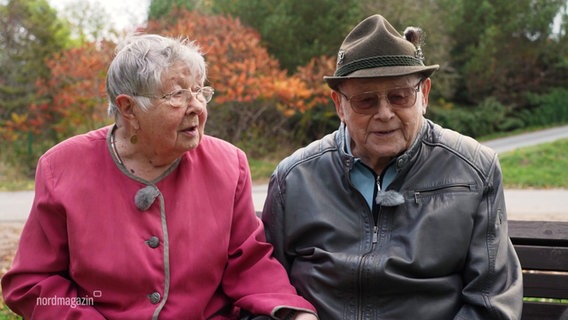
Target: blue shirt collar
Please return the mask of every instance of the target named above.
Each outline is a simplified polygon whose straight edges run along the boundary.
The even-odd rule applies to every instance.
[[[350,144],[350,137],[346,126],[342,126],[344,137],[345,153],[354,158],[354,164],[349,172],[351,181],[353,185],[361,194],[365,199],[370,209],[372,210],[373,204],[373,197],[375,193],[375,188],[377,188],[377,175],[357,157],[353,156]],[[385,169],[380,186],[381,190],[385,190],[395,178],[397,173],[395,167],[391,164]]]

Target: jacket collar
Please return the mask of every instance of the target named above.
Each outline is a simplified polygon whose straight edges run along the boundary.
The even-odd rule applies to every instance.
[[[412,159],[415,159],[415,155],[420,151],[421,146],[421,142],[428,129],[428,120],[422,117],[422,124],[420,129],[415,139],[410,147],[403,153],[392,160],[391,159],[391,164],[395,163],[395,167],[398,173],[401,171],[412,163]]]
[[[352,169],[355,163],[356,158],[354,156],[347,152],[346,139],[346,126],[342,121],[335,136],[336,142],[341,160],[343,164],[346,168],[347,173]]]

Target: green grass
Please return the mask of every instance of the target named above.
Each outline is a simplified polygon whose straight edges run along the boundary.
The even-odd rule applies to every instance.
[[[516,188],[527,189],[531,188],[540,189],[560,188],[564,189],[568,189],[568,139],[564,139],[553,142],[525,148],[502,154],[500,158],[503,174],[503,180],[506,188]],[[266,183],[277,164],[280,160],[261,160],[249,159],[253,180],[256,183]]]
[[[21,173],[21,169],[12,167],[0,162],[0,191],[14,191],[29,190],[33,190],[34,186],[34,181],[28,177]]]
[[[12,312],[11,311],[4,303],[4,301],[0,293],[0,320],[17,320],[22,319],[22,318]]]
[[[540,189],[555,188],[568,188],[568,139],[563,139],[550,143],[542,144],[537,146],[529,147],[502,154],[500,158],[503,174],[503,180],[506,188],[536,188]]]
[[[547,143],[532,147],[525,148],[502,154],[500,160],[502,166],[504,183],[506,188],[568,188],[568,138],[551,143]],[[33,190],[33,179],[28,178],[7,167],[0,164],[0,191],[8,191]],[[267,183],[272,173],[280,159],[254,159],[250,158],[249,161],[253,183]]]
[[[251,159],[249,157],[249,164],[251,171],[252,179],[254,183],[267,183],[272,173],[278,164],[279,160],[271,160],[263,159],[265,160]]]

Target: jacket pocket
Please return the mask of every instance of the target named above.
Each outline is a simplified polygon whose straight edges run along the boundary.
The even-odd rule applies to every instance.
[[[413,196],[415,203],[418,204],[421,202],[421,199],[427,198],[441,194],[446,193],[459,193],[470,192],[475,191],[476,185],[472,183],[454,183],[448,184],[435,186],[427,188],[418,189],[414,191]]]

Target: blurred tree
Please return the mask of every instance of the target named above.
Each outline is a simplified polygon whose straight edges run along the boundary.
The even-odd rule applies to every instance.
[[[197,41],[203,47],[209,67],[209,79],[216,90],[207,127],[208,132],[242,146],[253,156],[265,155],[279,149],[279,141],[289,145],[304,144],[336,128],[338,123],[323,76],[333,74],[337,49],[348,31],[364,17],[377,12],[383,14],[401,32],[409,25],[422,27],[425,33],[423,48],[427,64],[438,63],[442,68],[434,77],[435,83],[432,104],[440,104],[445,111],[450,111],[456,103],[482,106],[475,114],[466,109],[461,121],[469,125],[483,122],[483,117],[493,117],[484,127],[496,130],[505,127],[496,122],[505,121],[510,111],[510,101],[515,101],[526,92],[544,93],[552,86],[567,86],[568,48],[565,0],[520,0],[512,4],[504,0],[480,0],[474,5],[464,0],[397,0],[379,2],[372,0],[337,2],[322,0],[307,1],[283,0],[279,2],[262,0],[153,0],[150,14],[160,18],[150,20],[147,31],[174,36],[184,35]],[[44,0],[9,0],[0,5],[0,126],[0,148],[3,141],[24,141],[32,131],[54,142],[71,135],[91,129],[105,122],[104,76],[115,44],[101,40],[96,17],[86,25],[58,21]],[[85,25],[80,34],[80,46],[70,50],[69,28],[80,28]],[[481,126],[472,126],[478,135],[484,134]],[[562,100],[563,95],[555,95],[554,104]],[[443,115],[459,119],[455,112]],[[226,14],[217,17],[213,12]],[[561,23],[551,24],[555,18]]]
[[[178,10],[181,9],[205,11],[209,5],[208,3],[212,0],[151,0],[150,3],[148,16],[149,20],[157,20],[164,17],[168,15],[172,9]]]
[[[270,56],[265,48],[261,46],[259,34],[249,27],[244,26],[236,19],[230,17],[202,15],[198,12],[179,9],[173,11],[159,20],[149,22],[147,31],[174,36],[184,35],[200,44],[206,56],[209,70],[208,77],[216,91],[215,99],[209,104],[210,114],[207,128],[209,133],[236,143],[251,140],[251,135],[278,131],[287,120],[281,115],[291,110],[305,110],[308,106],[304,101],[312,94],[300,79],[290,78],[280,68],[278,61]]]
[[[277,58],[283,68],[287,69],[289,74],[293,73],[298,66],[306,65],[312,58],[324,55],[335,56],[343,39],[348,32],[365,14],[362,10],[361,1],[351,0],[342,1],[330,0],[285,0],[277,1],[255,0],[213,0],[213,12],[218,13],[229,14],[240,19],[245,24],[252,27],[260,33],[263,42],[271,55]]]
[[[113,121],[107,117],[107,101],[105,88],[106,72],[114,54],[115,44],[105,40],[97,42],[88,42],[80,47],[64,50],[46,62],[51,72],[51,78],[38,82],[38,93],[50,93],[53,99],[49,107],[42,105],[33,105],[32,109],[36,127],[55,133],[58,140],[89,131]],[[50,121],[42,120],[46,118]]]
[[[50,96],[50,99],[38,100],[29,104],[21,114],[12,113],[0,128],[0,143],[4,142],[2,149],[13,157],[3,161],[16,162],[18,167],[24,170],[26,174],[33,176],[37,159],[45,150],[60,141],[74,135],[83,133],[111,122],[106,115],[105,79],[108,66],[113,55],[115,45],[106,41],[84,43],[81,47],[66,49],[54,55],[46,60],[46,66],[50,73],[50,77],[46,79],[39,79],[36,85],[38,96]]]
[[[454,41],[451,37],[446,23],[440,23],[446,20],[448,12],[452,12],[455,5],[453,0],[448,1],[444,0],[406,0],[386,1],[364,0],[363,5],[366,12],[373,13],[378,13],[386,17],[393,26],[402,34],[408,26],[420,27],[423,31],[422,42],[422,47],[425,57],[424,64],[439,64],[440,68],[433,76],[434,83],[431,95],[433,101],[438,98],[451,99],[455,93],[457,81],[459,75],[453,64],[451,54],[449,49],[454,45]]]
[[[311,90],[312,94],[306,101],[308,108],[303,112],[296,112],[291,114],[289,129],[294,135],[293,140],[299,145],[304,145],[312,141],[320,138],[336,129],[339,125],[340,121],[336,114],[335,109],[330,97],[330,89],[323,80],[323,76],[334,74],[336,60],[335,56],[321,56],[313,58],[308,64],[299,67],[293,77],[300,79]]]
[[[566,79],[568,50],[566,34],[555,34],[553,22],[560,12],[566,12],[566,0],[524,0],[512,1],[504,0],[494,1],[484,0],[475,2],[463,0],[438,0],[453,7],[453,12],[447,15],[447,26],[455,43],[452,52],[454,64],[462,76],[459,85],[461,94],[453,99],[465,103],[478,103],[489,96],[494,96],[503,103],[521,105],[525,92],[539,92],[552,85],[568,86],[568,79]],[[565,19],[560,29],[565,31]]]
[[[98,42],[116,33],[108,19],[109,15],[105,8],[100,6],[97,7],[92,3],[88,1],[75,0],[75,2],[70,2],[65,6],[63,10],[57,13],[62,19],[62,20],[67,22],[72,33],[71,35],[76,42],[83,43],[90,41]]]
[[[13,113],[22,114],[30,104],[44,98],[36,94],[35,83],[37,79],[49,79],[50,75],[49,68],[45,65],[44,60],[69,45],[69,38],[70,32],[64,23],[57,19],[56,13],[48,4],[46,0],[9,0],[6,5],[0,5],[0,64],[2,71],[0,75],[0,121],[10,118]]]

